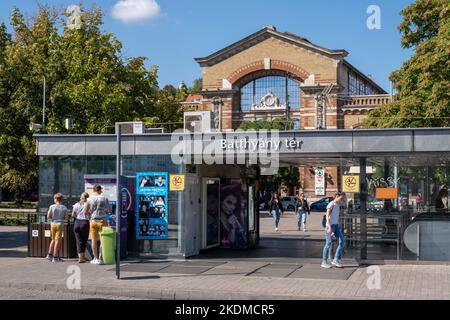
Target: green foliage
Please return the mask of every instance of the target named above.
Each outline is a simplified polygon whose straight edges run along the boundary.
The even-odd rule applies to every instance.
[[[202,90],[202,78],[199,78],[194,80],[192,87],[189,88],[189,94],[199,94]]]
[[[112,34],[101,30],[103,15],[100,9],[82,10],[82,25],[80,29],[69,29],[65,27],[65,20],[63,12],[42,5],[33,19],[28,22],[17,8],[12,11],[10,24],[13,30],[13,37],[6,33],[6,25],[0,25],[0,175],[3,187],[13,190],[27,190],[36,188],[37,180],[37,161],[32,133],[28,129],[30,122],[42,123],[43,80],[46,79],[46,116],[45,129],[46,133],[65,133],[64,120],[72,117],[74,125],[72,133],[101,133],[118,121],[147,120],[151,118],[153,122],[181,121],[178,97],[173,97],[164,90],[159,91],[157,84],[157,67],[145,68],[146,57],[123,58],[121,42]],[[175,93],[181,96],[186,93]]]
[[[390,78],[398,92],[391,104],[379,107],[370,113],[364,126],[385,128],[394,127],[440,127],[449,126],[450,122],[450,22],[450,0],[418,0],[401,11],[403,21],[398,28],[402,34],[402,47],[407,48],[415,48],[415,53],[399,70],[392,73]]]
[[[156,101],[148,116],[144,118],[147,127],[165,128],[167,132],[171,132],[179,128],[183,128],[183,110],[180,103],[185,101],[187,96],[185,88],[181,87],[177,89],[170,85],[166,85],[163,89],[158,92]]]
[[[274,175],[274,181],[277,187],[277,189],[283,184],[287,186],[289,190],[289,194],[293,196],[293,188],[296,187],[300,187],[300,180],[299,169],[300,168],[291,166],[289,167],[283,167],[279,168],[277,174]]]
[[[286,128],[286,119],[282,117],[277,117],[272,120],[265,119],[252,121],[245,121],[240,124],[239,129],[244,130],[248,130],[257,131],[262,129],[263,130],[285,130]],[[289,120],[287,127],[287,130],[292,130],[293,126],[293,121]]]

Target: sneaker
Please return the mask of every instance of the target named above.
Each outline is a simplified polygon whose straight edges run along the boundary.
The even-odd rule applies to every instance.
[[[343,268],[343,266],[340,262],[340,261],[333,260],[331,264],[336,267],[339,268]]]
[[[53,259],[53,255],[49,254],[46,256],[46,258],[47,260],[52,261]]]
[[[303,228],[303,231],[306,232],[308,230],[305,228]]]
[[[98,264],[98,259],[97,258],[93,258],[90,262],[90,264]]]
[[[54,263],[63,262],[63,260],[61,258],[57,257],[53,257],[52,262]]]
[[[331,266],[328,262],[322,262],[321,267],[324,268],[328,269],[332,267]]]
[[[275,227],[275,231],[278,231],[280,229],[276,228]]]
[[[96,264],[100,265],[104,265],[104,261],[102,259],[98,259],[98,263]]]

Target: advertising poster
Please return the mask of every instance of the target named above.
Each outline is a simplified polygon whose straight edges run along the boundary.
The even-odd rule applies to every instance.
[[[220,191],[220,238],[221,236],[220,245],[224,248],[235,248],[242,249],[247,248],[247,236],[246,213],[246,196],[243,191],[241,184],[232,184],[230,185],[222,185]]]
[[[168,237],[168,172],[144,172],[136,174],[136,239],[141,240],[166,240]]]

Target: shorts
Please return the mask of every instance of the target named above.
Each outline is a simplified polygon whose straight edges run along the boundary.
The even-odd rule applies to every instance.
[[[53,224],[52,222],[51,227],[51,239],[54,240],[61,240],[62,236],[63,228],[63,224],[58,224],[60,223]]]
[[[97,240],[99,237],[99,233],[102,231],[103,227],[107,226],[107,224],[106,220],[91,220],[90,223],[90,238],[92,239],[96,238]]]

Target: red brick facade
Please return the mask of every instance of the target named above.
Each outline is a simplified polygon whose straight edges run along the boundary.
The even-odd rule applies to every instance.
[[[202,97],[198,109],[204,111],[213,111],[213,100],[219,97],[222,103],[220,108],[221,130],[236,129],[244,121],[285,116],[286,110],[241,110],[241,87],[253,80],[268,76],[284,76],[297,81],[300,87],[300,109],[290,109],[289,118],[294,119],[300,119],[300,129],[305,130],[316,129],[317,119],[317,107],[316,98],[328,85],[333,84],[332,88],[328,95],[328,106],[325,110],[325,129],[337,129],[352,128],[361,124],[363,117],[370,111],[349,101],[350,92],[354,87],[353,81],[359,81],[356,85],[373,94],[385,94],[384,90],[346,61],[345,57],[349,54],[344,50],[331,50],[320,47],[301,37],[285,32],[278,32],[274,27],[267,27],[207,57],[196,59],[202,69],[203,86]],[[340,188],[338,168],[326,168],[327,175],[327,194],[331,194]],[[310,194],[314,193],[314,176],[309,173],[308,168],[301,168],[301,189]],[[344,99],[339,97],[348,96]]]

